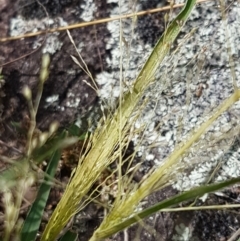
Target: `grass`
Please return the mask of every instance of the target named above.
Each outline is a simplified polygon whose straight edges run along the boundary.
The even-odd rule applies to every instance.
[[[101,119],[94,133],[86,134],[86,150],[80,157],[78,165],[73,171],[69,182],[61,199],[53,213],[44,231],[41,235],[41,240],[56,240],[69,222],[71,218],[96,198],[97,188],[91,193],[90,190],[110,164],[116,162],[116,168],[110,175],[109,179],[115,175],[117,190],[113,202],[106,210],[106,214],[100,225],[95,231],[90,239],[91,241],[105,239],[150,215],[163,209],[174,206],[187,200],[192,200],[206,193],[213,192],[238,182],[239,178],[229,180],[221,183],[202,186],[178,195],[141,211],[141,201],[151,194],[171,183],[179,172],[190,167],[185,164],[183,166],[180,161],[192,147],[196,147],[201,138],[221,115],[236,103],[240,97],[240,90],[237,85],[236,78],[234,74],[233,62],[230,58],[233,81],[233,91],[230,96],[215,108],[205,121],[191,130],[187,137],[176,146],[160,166],[150,172],[137,184],[132,184],[132,175],[128,176],[121,171],[124,163],[123,153],[134,135],[143,134],[147,127],[143,125],[139,130],[133,130],[134,126],[148,100],[142,101],[143,96],[156,79],[155,75],[165,57],[169,54],[172,44],[177,37],[195,4],[195,0],[188,0],[185,7],[167,27],[165,32],[159,40],[136,79],[126,92],[121,92],[116,110]],[[54,123],[47,132],[36,135],[36,115],[44,84],[48,76],[49,56],[44,54],[39,79],[39,86],[36,98],[32,101],[31,91],[27,86],[23,93],[27,101],[31,118],[27,139],[25,156],[0,175],[0,182],[5,188],[3,192],[3,201],[5,208],[5,233],[4,240],[9,240],[14,232],[22,240],[36,240],[38,231],[51,186],[55,182],[54,177],[60,156],[59,149],[70,146],[78,141],[81,137],[74,137],[65,131],[56,136],[57,127]],[[22,225],[23,220],[18,220],[19,212],[23,195],[27,188],[31,187],[38,177],[33,170],[40,163],[44,161],[47,157],[51,157],[46,171],[41,175],[42,183],[38,190],[38,195],[29,212],[28,216]],[[73,60],[90,75],[86,65],[79,63],[84,62],[79,53],[79,60],[75,58]],[[66,235],[71,235],[71,241],[77,236],[66,231]],[[128,162],[133,162],[136,151]],[[135,165],[132,172],[136,172],[139,167]],[[12,192],[13,188],[17,198],[13,198]],[[190,31],[189,39],[194,34]],[[120,66],[120,77],[123,71]],[[226,15],[222,11],[222,19]],[[69,34],[72,44],[74,41]],[[115,184],[110,183],[110,188]]]

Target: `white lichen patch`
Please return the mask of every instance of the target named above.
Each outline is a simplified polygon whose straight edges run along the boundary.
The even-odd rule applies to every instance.
[[[75,94],[71,92],[70,91],[67,95],[68,102],[67,100],[66,105],[67,107],[76,108],[78,107],[81,100],[79,97],[75,97]]]
[[[178,225],[175,228],[176,234],[173,235],[172,240],[175,241],[188,241],[193,240],[191,241],[195,241],[199,240],[193,237],[192,236],[192,230],[187,226],[186,226],[182,223]]]
[[[61,49],[63,43],[58,40],[58,36],[56,35],[53,35],[49,36],[46,40],[44,48],[42,49],[42,53],[45,53],[54,54],[56,51]]]
[[[83,11],[81,15],[79,16],[85,21],[90,21],[94,19],[94,16],[93,15],[96,10],[97,9],[95,4],[93,0],[89,0],[85,1],[81,1],[81,3],[80,7],[86,11]],[[86,10],[87,8],[87,12]]]
[[[15,16],[17,17],[11,19],[10,26],[10,36],[14,36],[23,35],[29,32],[33,33],[38,31],[42,31],[47,29],[50,28],[54,28],[67,25],[67,23],[60,17],[54,19],[46,18],[39,20],[35,19],[31,20],[25,20],[23,17],[19,16]],[[58,35],[60,34],[56,32],[49,35],[47,36],[46,40],[42,49],[42,53],[47,53],[54,54],[57,50],[61,49],[62,44],[64,44],[59,40]],[[35,49],[42,45],[43,37],[41,37],[40,40],[33,41],[32,48]]]
[[[57,103],[59,99],[59,95],[52,95],[54,96],[50,96],[45,99],[46,104],[45,105],[44,107],[46,108],[53,105],[57,105]]]

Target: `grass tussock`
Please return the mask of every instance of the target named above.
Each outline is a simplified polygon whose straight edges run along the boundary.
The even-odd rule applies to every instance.
[[[233,106],[240,98],[240,90],[237,84],[237,78],[235,74],[233,61],[229,56],[229,61],[233,78],[233,93],[219,105],[202,123],[191,130],[186,138],[180,141],[159,166],[145,175],[139,183],[133,182],[133,176],[143,163],[133,164],[138,148],[125,160],[124,155],[130,142],[135,135],[141,136],[140,144],[143,140],[148,124],[143,124],[137,131],[134,127],[142,111],[147,105],[148,99],[143,99],[144,94],[148,91],[150,86],[154,84],[159,67],[170,52],[172,44],[176,39],[196,4],[196,0],[187,0],[185,6],[179,14],[166,26],[166,30],[160,38],[132,85],[128,87],[126,91],[121,91],[116,109],[109,113],[101,119],[93,133],[85,134],[85,151],[81,153],[77,167],[72,171],[71,176],[61,199],[49,220],[41,236],[41,241],[56,240],[72,218],[98,196],[105,195],[98,190],[102,183],[95,185],[109,166],[114,163],[116,167],[104,181],[107,188],[113,190],[114,201],[104,203],[105,211],[105,216],[100,225],[95,231],[90,239],[92,241],[101,240],[110,236],[137,222],[142,222],[143,218],[165,208],[170,207],[179,203],[239,182],[239,178],[227,181],[219,184],[205,185],[162,202],[142,211],[140,203],[151,194],[168,185],[176,179],[177,173],[189,167],[181,162],[192,147],[197,145],[202,136],[205,135],[219,117]],[[78,141],[80,137],[73,137],[64,131],[56,137],[57,127],[54,123],[47,132],[36,134],[36,117],[45,81],[48,77],[49,55],[44,55],[39,78],[38,92],[33,103],[31,90],[27,87],[22,91],[27,101],[31,120],[28,131],[25,156],[11,168],[1,174],[0,183],[10,183],[3,192],[3,198],[5,226],[4,240],[10,240],[12,233],[21,234],[19,239],[35,241],[51,186],[55,182],[54,177],[60,156],[60,149],[70,146]],[[22,200],[27,189],[32,186],[37,177],[32,175],[37,165],[50,156],[51,157],[46,171],[41,175],[42,183],[39,188],[37,197],[24,224],[18,220]],[[72,56],[73,61],[86,73],[92,78],[91,74],[79,52],[79,59]],[[196,29],[192,29],[184,41],[191,39]],[[69,32],[68,36],[77,51],[76,45]],[[122,167],[128,162],[127,172],[123,172]],[[119,87],[123,89],[124,80],[120,77],[121,83]],[[222,10],[222,18],[226,23],[226,15]],[[19,182],[14,181],[19,175],[21,171],[21,178]],[[180,48],[181,43],[172,55],[176,55]],[[12,191],[13,186],[17,194],[14,198]],[[120,76],[122,76],[124,70],[120,67]],[[120,43],[124,42],[120,33]],[[92,87],[97,91],[97,85]],[[123,61],[120,57],[121,67]],[[32,227],[33,220],[36,225]],[[178,132],[181,133],[181,125]],[[186,101],[190,103],[190,98]]]

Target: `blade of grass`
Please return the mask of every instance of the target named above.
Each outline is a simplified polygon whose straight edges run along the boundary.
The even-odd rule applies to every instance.
[[[78,239],[78,234],[70,231],[67,231],[60,240],[61,241],[77,241]]]
[[[36,239],[39,228],[43,214],[50,191],[51,187],[51,177],[54,178],[60,158],[61,154],[59,150],[53,154],[51,159],[48,165],[46,172],[47,175],[45,176],[44,181],[41,185],[39,189],[38,194],[35,201],[32,206],[25,220],[23,227],[21,231],[21,240],[24,240],[33,241]]]
[[[117,232],[118,232],[143,219],[161,210],[162,209],[168,208],[181,203],[185,201],[188,201],[193,199],[199,196],[201,196],[207,193],[214,192],[216,191],[237,183],[240,182],[240,178],[236,178],[234,179],[228,180],[220,183],[203,186],[195,188],[189,191],[187,191],[183,193],[158,203],[155,205],[144,210],[144,211],[140,212],[132,217],[120,223],[105,230],[102,230],[101,235],[99,232],[97,236],[96,235],[96,240],[101,240],[111,236]]]

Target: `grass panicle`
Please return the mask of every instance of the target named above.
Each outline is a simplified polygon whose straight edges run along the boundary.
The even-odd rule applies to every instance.
[[[124,129],[135,108],[141,97],[150,84],[154,81],[156,72],[164,58],[169,51],[172,43],[176,38],[191,12],[196,2],[195,0],[188,0],[184,8],[168,27],[156,45],[139,74],[133,86],[133,89],[123,94],[122,104],[118,107],[115,113],[112,117],[107,119],[105,123],[100,122],[98,128],[90,141],[92,146],[89,152],[80,163],[74,172],[74,175],[70,183],[69,183],[63,196],[50,219],[41,239],[42,240],[54,240],[72,216],[76,214],[79,209],[79,204],[84,196],[88,193],[92,185],[98,178],[103,170],[113,161],[111,156],[114,151],[119,145],[119,133],[129,132]],[[127,209],[133,210],[136,206],[132,206]]]

